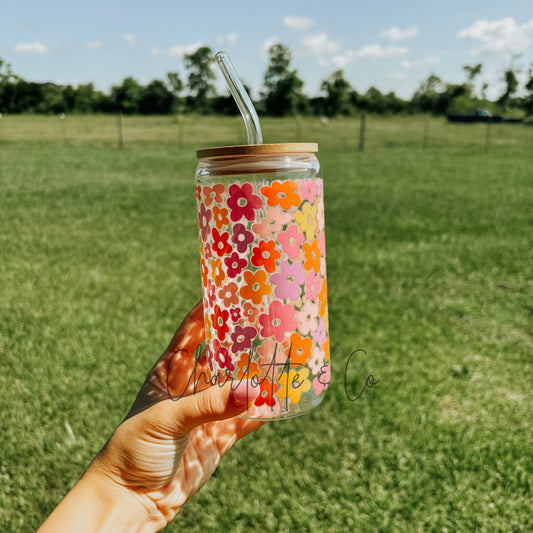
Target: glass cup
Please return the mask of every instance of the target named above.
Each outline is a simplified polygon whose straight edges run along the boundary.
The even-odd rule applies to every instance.
[[[199,150],[196,184],[207,360],[213,381],[232,380],[235,387],[243,379],[249,379],[249,386],[261,388],[259,394],[243,417],[270,420],[294,417],[310,411],[322,401],[330,379],[323,189],[319,163],[315,155],[318,145],[311,143],[232,146]]]

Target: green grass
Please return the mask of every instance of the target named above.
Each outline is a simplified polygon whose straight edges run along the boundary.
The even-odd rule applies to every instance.
[[[325,402],[308,416],[268,424],[239,443],[225,459],[210,482],[183,509],[166,531],[434,531],[530,531],[533,527],[531,496],[532,460],[533,247],[532,228],[533,128],[494,124],[485,154],[486,125],[446,125],[442,119],[429,120],[429,144],[423,150],[424,116],[389,120],[368,117],[366,153],[357,152],[359,119],[332,120],[327,127],[317,119],[263,120],[265,141],[317,140],[325,180],[329,307],[333,376]],[[149,368],[201,291],[193,183],[196,148],[245,141],[238,118],[124,118],[125,150],[117,150],[115,117],[67,117],[63,123],[57,117],[9,116],[0,121],[0,531],[34,531],[72,485],[124,415]],[[356,397],[369,373],[380,381],[353,403],[346,397],[344,375],[349,393]],[[346,371],[348,356],[356,349],[365,349],[353,357]]]

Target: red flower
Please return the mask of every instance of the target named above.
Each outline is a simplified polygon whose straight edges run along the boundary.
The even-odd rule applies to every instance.
[[[224,231],[221,235],[216,228],[212,228],[212,236],[214,240],[213,245],[213,249],[219,257],[226,255],[232,252],[232,248],[228,241],[229,237],[229,233]]]
[[[214,350],[214,358],[218,363],[220,368],[226,368],[231,371],[235,371],[235,367],[233,364],[232,359],[227,348],[221,345],[219,341],[216,338],[213,344]]]
[[[245,227],[241,222],[233,227],[233,234],[231,240],[236,246],[239,253],[243,253],[247,251],[248,245],[254,241],[254,235],[249,231]]]
[[[236,324],[234,332],[231,333],[231,338],[233,342],[231,349],[234,353],[247,350],[251,347],[253,339],[257,336],[258,333],[255,327],[250,326],[244,327]]]
[[[253,221],[255,217],[255,210],[260,208],[262,205],[262,201],[260,197],[253,194],[253,186],[249,183],[244,183],[241,188],[238,184],[232,184],[229,188],[230,195],[227,201],[227,205],[231,210],[231,220],[235,222],[239,221],[243,216],[250,221]]]
[[[230,257],[225,257],[224,262],[227,268],[227,273],[230,278],[234,278],[239,275],[241,271],[245,268],[247,264],[247,260],[241,257],[235,252],[233,252]]]
[[[257,406],[267,405],[272,407],[277,403],[274,397],[278,389],[278,385],[270,381],[266,378],[260,379],[260,390],[259,394],[253,403]]]
[[[250,262],[255,266],[258,267],[264,266],[265,270],[270,273],[274,272],[276,267],[275,260],[279,258],[281,254],[276,248],[276,244],[274,240],[265,241],[263,240],[259,242],[259,246],[253,248],[253,254]]]
[[[212,217],[212,213],[210,209],[209,211],[204,204],[200,204],[200,209],[198,213],[198,218],[199,228],[202,236],[202,240],[205,241],[207,240],[209,233],[209,224]]]
[[[233,308],[230,310],[230,314],[233,322],[237,322],[241,317],[241,308],[237,307],[238,308]]]
[[[213,326],[217,332],[218,339],[223,342],[229,330],[229,325],[228,327],[227,321],[229,317],[229,312],[226,310],[222,310],[219,305],[215,305],[214,311],[211,315],[211,320]]]

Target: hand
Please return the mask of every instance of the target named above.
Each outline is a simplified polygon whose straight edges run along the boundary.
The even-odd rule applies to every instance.
[[[258,395],[258,388],[249,387],[248,381],[210,386],[208,382],[210,375],[204,353],[197,361],[193,355],[204,338],[203,309],[200,301],[189,313],[175,334],[170,344],[149,373],[129,413],[91,464],[78,484],[43,525],[42,531],[69,531],[69,516],[75,517],[76,531],[129,530],[159,530],[171,521],[179,509],[210,477],[224,455],[236,441],[260,426],[263,422],[237,418]],[[90,524],[85,530],[80,515],[83,509]],[[114,509],[100,509],[99,504],[108,505],[111,500]]]

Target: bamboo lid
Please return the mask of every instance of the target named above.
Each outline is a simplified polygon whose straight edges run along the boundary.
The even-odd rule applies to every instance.
[[[318,143],[280,143],[278,144],[236,145],[234,146],[216,147],[197,150],[196,154],[198,159],[211,157],[230,156],[253,155],[265,155],[291,153],[314,153],[318,151]]]

